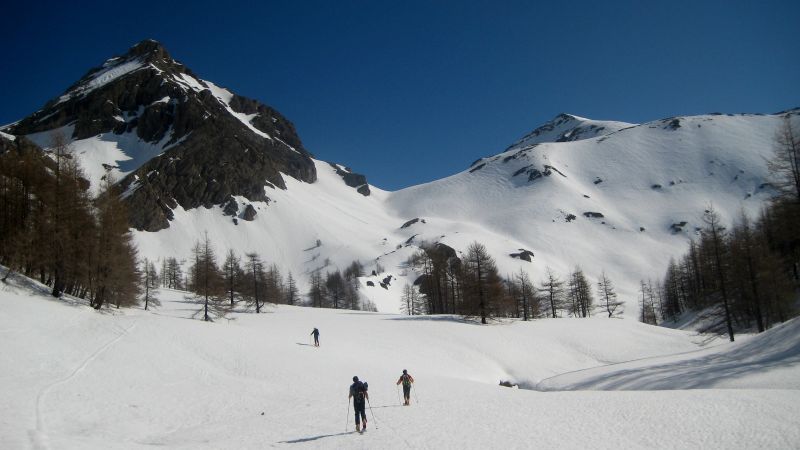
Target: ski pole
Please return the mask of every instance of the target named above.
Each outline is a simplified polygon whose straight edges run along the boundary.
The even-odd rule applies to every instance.
[[[397,389],[398,402],[402,404],[402,402],[400,398],[399,387],[399,385],[396,385]]]
[[[349,411],[350,399],[348,398],[347,412],[346,417],[346,423],[345,432],[349,431],[348,430],[349,415]]]
[[[377,431],[378,427],[377,421],[374,415],[374,413],[371,407],[371,402],[370,404],[369,399],[367,396],[367,400],[371,414],[375,423],[375,428]]]
[[[412,383],[412,390],[414,394],[415,401],[418,405],[419,403],[418,398],[416,392],[416,390],[414,386],[414,383]]]

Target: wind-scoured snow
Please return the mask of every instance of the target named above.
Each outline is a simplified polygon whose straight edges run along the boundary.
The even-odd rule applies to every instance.
[[[265,314],[237,312],[208,324],[199,320],[202,307],[182,292],[161,290],[162,306],[146,311],[135,309],[94,311],[78,299],[54,300],[45,287],[13,275],[8,284],[0,284],[0,332],[7,343],[0,355],[0,447],[11,449],[131,449],[159,447],[192,449],[331,448],[598,448],[602,449],[655,448],[709,449],[796,448],[800,443],[800,429],[796,425],[800,395],[797,386],[797,352],[775,353],[771,341],[787,341],[782,349],[797,345],[797,331],[792,322],[739,345],[723,344],[700,352],[733,353],[744,350],[752,361],[764,356],[756,378],[712,364],[699,374],[683,370],[679,362],[659,374],[666,379],[684,378],[683,386],[724,373],[730,389],[548,392],[500,387],[499,381],[534,385],[546,377],[593,367],[698,350],[697,337],[691,333],[644,325],[631,320],[577,319],[517,321],[481,326],[452,317],[404,316],[270,305]],[[363,436],[353,432],[353,409],[346,394],[354,375],[369,382],[368,430]],[[416,378],[410,407],[401,406],[396,380],[404,368]],[[321,331],[319,348],[312,347],[309,334],[315,326]]]
[[[16,140],[16,136],[2,132],[1,130],[0,133],[0,137],[12,141]]]
[[[119,62],[114,58],[106,62],[103,68],[90,76],[90,78],[60,97],[57,103],[61,103],[77,96],[85,95],[101,87],[106,85],[123,76],[140,69],[149,66],[140,58],[136,58]]]

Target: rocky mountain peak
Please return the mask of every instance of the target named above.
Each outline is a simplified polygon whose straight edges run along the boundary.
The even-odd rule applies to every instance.
[[[102,162],[106,172],[115,173],[123,190],[131,212],[131,226],[141,230],[154,231],[169,227],[173,209],[179,205],[185,209],[228,204],[234,196],[242,196],[252,201],[269,201],[264,187],[285,189],[284,175],[306,182],[316,181],[316,170],[310,154],[304,147],[292,123],[274,109],[255,100],[243,97],[198,77],[189,68],[174,60],[160,42],[147,39],[133,46],[125,54],[108,59],[102,65],[91,70],[62,95],[49,101],[42,109],[11,126],[7,131],[14,135],[44,135],[56,131],[67,134],[76,148],[87,148],[95,152],[110,145],[127,157]],[[95,160],[98,156],[84,153],[88,159]],[[42,139],[39,144],[48,146],[47,139]]]
[[[146,59],[171,59],[170,55],[161,43],[152,39],[146,39],[131,47],[127,53],[122,58],[129,59],[137,57],[142,57]]]

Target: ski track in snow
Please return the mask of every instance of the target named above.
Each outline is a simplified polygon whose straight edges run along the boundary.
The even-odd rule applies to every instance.
[[[49,384],[40,390],[36,398],[36,429],[30,431],[31,443],[36,450],[46,450],[50,447],[46,444],[47,436],[44,424],[44,415],[42,411],[42,404],[46,396],[50,391],[58,386],[66,383],[85,370],[94,360],[124,337],[136,326],[136,321],[129,327],[123,330],[118,334],[92,353],[70,373],[64,377]]]

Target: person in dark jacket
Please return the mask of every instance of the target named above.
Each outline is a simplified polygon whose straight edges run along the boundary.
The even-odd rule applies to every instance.
[[[403,387],[404,401],[404,405],[406,406],[410,405],[410,395],[412,384],[414,381],[413,377],[409,374],[408,374],[406,369],[404,369],[402,374],[398,380],[396,384],[399,385],[402,383]]]
[[[355,415],[356,431],[361,433],[366,430],[367,424],[367,417],[365,411],[365,403],[368,398],[367,386],[359,380],[357,376],[353,376],[353,384],[350,386],[348,399],[353,397]],[[362,428],[361,421],[363,421],[363,426]]]
[[[314,345],[315,347],[319,347],[319,334],[320,334],[319,330],[315,327],[311,333],[314,337]]]

